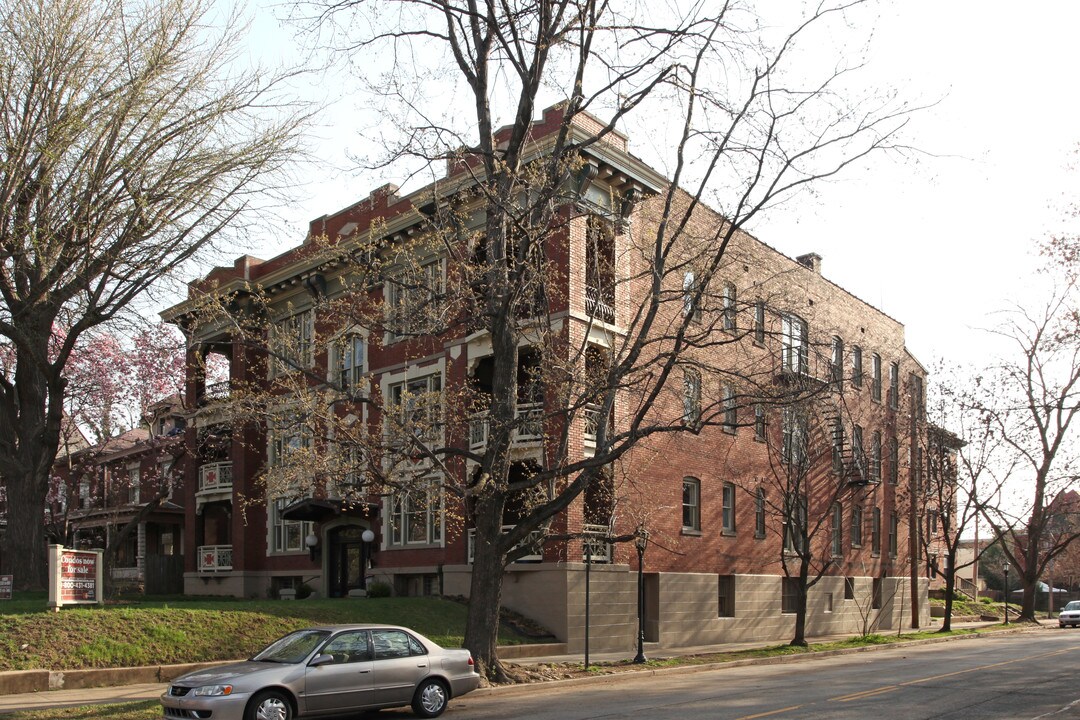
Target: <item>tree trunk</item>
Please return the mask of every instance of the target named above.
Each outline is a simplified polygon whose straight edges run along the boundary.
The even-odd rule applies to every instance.
[[[798,587],[796,599],[796,612],[794,637],[789,645],[803,647],[808,645],[805,634],[806,628],[807,598],[808,591],[807,582],[808,570],[805,559],[800,564],[800,569],[798,577]]]
[[[64,381],[47,362],[52,315],[28,313],[21,327],[26,339],[17,349],[14,388],[5,391],[0,398],[0,476],[6,489],[8,506],[8,528],[0,543],[0,560],[5,574],[12,574],[15,590],[47,590],[47,553],[45,527],[45,505],[53,465],[58,447],[63,413]]]
[[[956,573],[953,569],[955,565],[953,554],[948,554],[949,569],[945,576],[945,605],[943,622],[939,632],[951,632],[951,620]]]
[[[464,645],[472,654],[480,674],[495,682],[506,682],[508,679],[498,659],[497,650],[501,602],[501,594],[505,562],[505,555],[500,544],[503,503],[497,496],[489,495],[477,501],[474,520],[476,528],[468,608],[464,640]]]
[[[47,541],[45,533],[43,510],[48,489],[48,476],[36,479],[29,474],[26,478],[12,482],[10,478],[4,476],[4,482],[7,488],[7,512],[8,524],[6,532],[0,536],[0,557],[3,561],[3,573],[13,575],[14,589],[20,591],[39,591],[47,589]],[[41,518],[37,523],[33,518]]]

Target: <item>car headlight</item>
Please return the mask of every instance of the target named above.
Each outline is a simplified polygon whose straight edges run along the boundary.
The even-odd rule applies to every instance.
[[[223,696],[230,695],[234,687],[230,685],[208,685],[195,688],[193,694],[196,696]]]

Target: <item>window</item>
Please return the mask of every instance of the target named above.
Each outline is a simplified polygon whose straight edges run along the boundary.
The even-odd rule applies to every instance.
[[[888,451],[889,461],[888,482],[894,485],[898,483],[899,469],[899,446],[897,436],[892,436],[889,440]]]
[[[88,480],[82,480],[79,482],[78,493],[78,509],[85,509],[90,507],[90,484]]]
[[[863,437],[863,429],[860,425],[854,424],[852,430],[853,458],[855,466],[855,471],[859,480],[864,482],[867,478],[867,465]]]
[[[898,553],[898,515],[893,511],[890,515],[889,536],[889,552],[890,556],[895,558]]]
[[[844,341],[838,336],[834,336],[832,342],[832,348],[830,368],[831,374],[831,380],[837,389],[842,389],[843,383]]]
[[[389,386],[389,404],[404,430],[420,438],[433,438],[441,429],[442,417],[441,374],[437,373],[403,382],[395,383]]]
[[[805,497],[798,494],[789,494],[785,500],[784,547],[786,553],[799,553],[804,552],[806,547],[807,506]]]
[[[782,319],[782,369],[787,372],[798,373],[806,373],[808,369],[808,331],[806,322],[797,316],[785,314]]]
[[[890,364],[890,384],[888,398],[888,403],[890,408],[894,409],[898,409],[899,383],[899,365],[896,361]]]
[[[855,505],[852,509],[851,534],[851,544],[853,548],[858,548],[862,546],[863,520],[863,510],[861,506]]]
[[[916,422],[920,422],[924,419],[925,402],[923,378],[915,374],[911,374],[912,410]]]
[[[858,389],[862,387],[863,372],[862,357],[862,349],[858,346],[852,346],[851,350],[852,368],[851,384]]]
[[[271,552],[275,553],[296,552],[306,551],[305,540],[306,536],[312,533],[313,524],[309,522],[290,520],[286,520],[281,517],[281,512],[295,500],[290,497],[278,497],[271,502]]]
[[[831,530],[832,534],[831,541],[831,554],[835,557],[839,557],[843,555],[842,544],[842,508],[839,503],[835,503],[832,508],[832,525]]]
[[[926,538],[930,540],[934,539],[938,532],[939,514],[936,510],[929,510],[927,513],[927,521]]]
[[[871,609],[880,609],[882,606],[883,592],[883,578],[873,578],[872,592]]]
[[[354,392],[362,388],[366,366],[366,345],[364,337],[359,334],[349,334],[339,340],[336,349],[337,360],[336,365],[336,378],[342,389],[348,392]]]
[[[733,331],[737,330],[737,318],[736,289],[733,284],[728,283],[724,285],[722,292],[722,325],[724,330]]]
[[[878,484],[881,480],[881,432],[876,430],[872,433],[871,450],[871,454],[869,468],[870,480]]]
[[[766,531],[766,497],[764,489],[759,487],[756,494],[755,503],[755,537],[761,539],[765,537]]]
[[[388,519],[390,544],[397,546],[415,544],[430,545],[442,543],[443,514],[441,484],[432,478],[426,485],[395,494],[391,501],[390,514]]]
[[[314,312],[308,309],[275,322],[270,329],[270,369],[272,377],[291,370],[309,368],[314,364]]]
[[[309,428],[296,415],[288,414],[277,420],[271,431],[268,460],[271,467],[281,467],[290,461],[290,456],[300,453],[301,457],[292,462],[307,462],[302,456],[304,451],[311,447],[311,434]]]
[[[832,437],[833,441],[832,458],[834,472],[842,475],[845,469],[844,454],[845,436],[845,432],[842,418],[838,417],[833,420],[833,426]]]
[[[729,384],[724,384],[721,391],[723,407],[723,423],[722,428],[726,433],[734,434],[737,429],[737,406],[736,395],[733,386]]]
[[[400,339],[407,336],[433,332],[443,327],[442,308],[445,291],[443,264],[441,258],[418,266],[386,282],[388,288],[388,326],[391,331],[391,340]]]
[[[128,468],[128,474],[125,500],[126,504],[138,504],[140,501],[140,469],[138,465]]]
[[[782,613],[786,614],[790,614],[798,612],[798,597],[799,591],[798,578],[792,577],[782,577]]]
[[[873,401],[880,402],[882,398],[882,374],[881,357],[876,352],[871,358],[872,381],[871,388],[871,397]]]
[[[734,484],[730,483],[723,483],[722,496],[723,505],[722,512],[723,534],[734,534],[736,529],[735,524],[735,503],[736,489]]]
[[[765,305],[764,301],[760,299],[756,301],[754,309],[754,343],[763,344],[765,339]]]
[[[855,600],[855,577],[844,577],[844,600]]]
[[[794,408],[786,407],[783,412],[783,439],[781,451],[782,462],[797,470],[802,468],[805,464],[807,455],[806,436],[806,418]]]
[[[701,377],[699,371],[693,368],[686,368],[683,374],[683,422],[690,426],[694,426],[700,421],[701,413]]]
[[[387,659],[402,658],[427,654],[422,644],[409,634],[400,630],[378,629],[371,631],[372,644],[376,661]]]
[[[702,318],[702,312],[700,304],[700,287],[693,270],[684,272],[683,289],[683,314],[695,322],[700,322]]]
[[[766,423],[765,408],[763,404],[759,403],[754,405],[754,436],[755,440],[764,441],[766,438]]]
[[[827,613],[832,613],[834,609],[833,593],[829,592],[830,593],[825,593],[824,612]]]
[[[872,553],[879,556],[881,552],[881,509],[875,506],[872,511]]]
[[[683,531],[699,532],[701,528],[700,519],[700,482],[697,478],[685,477],[682,483],[683,492],[682,507],[682,525]]]
[[[364,662],[373,660],[373,655],[369,646],[368,631],[350,631],[337,635],[321,649],[321,654],[328,654],[334,656],[334,664]]]
[[[735,617],[735,576],[731,575],[718,575],[718,617]]]

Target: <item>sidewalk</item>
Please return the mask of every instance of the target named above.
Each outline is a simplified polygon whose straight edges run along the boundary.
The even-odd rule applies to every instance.
[[[0,714],[29,710],[157,699],[168,688],[168,683],[141,683],[122,686],[57,690],[29,693],[0,695]],[[761,641],[707,646],[662,648],[654,644],[646,644],[645,653],[648,658],[654,659],[753,649],[783,644],[780,640]],[[583,662],[583,653],[522,658],[516,658],[508,662],[522,665],[548,663]],[[633,652],[614,653],[590,653],[590,663],[613,662],[628,659],[633,656]],[[847,635],[815,636],[807,639],[812,643],[820,643],[846,639],[854,636]],[[996,623],[992,622],[953,622],[953,629],[985,627]],[[792,656],[804,659],[812,656]],[[695,666],[694,671],[702,669]],[[884,645],[875,647],[891,647]]]

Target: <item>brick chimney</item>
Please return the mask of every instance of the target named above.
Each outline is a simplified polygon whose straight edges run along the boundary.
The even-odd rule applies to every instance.
[[[796,259],[799,263],[815,272],[816,274],[821,275],[822,271],[822,257],[816,253],[812,252],[797,257]]]

